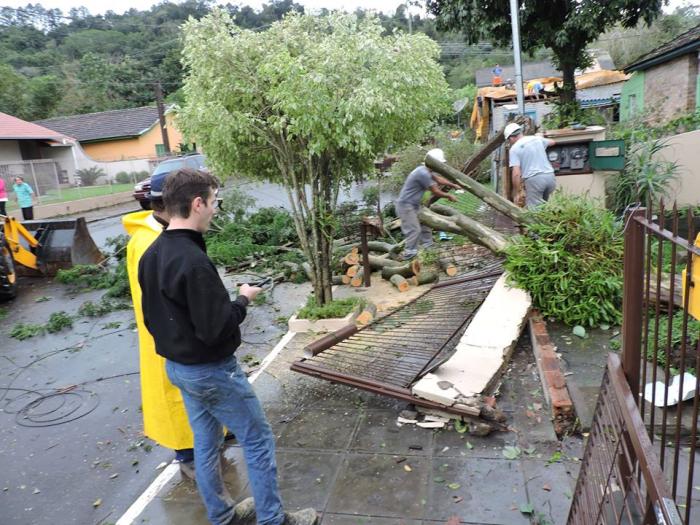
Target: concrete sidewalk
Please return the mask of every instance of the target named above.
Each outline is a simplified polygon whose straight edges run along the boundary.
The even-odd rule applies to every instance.
[[[320,511],[323,525],[374,524],[378,525],[443,523],[456,516],[464,523],[495,524],[564,524],[574,489],[581,452],[580,440],[557,441],[546,411],[537,372],[527,337],[521,338],[510,369],[502,386],[498,404],[506,411],[511,431],[483,437],[457,433],[454,429],[435,431],[409,425],[397,426],[396,418],[406,404],[347,387],[289,372],[291,362],[302,355],[302,348],[312,339],[297,334],[254,385],[277,437],[277,453],[280,488],[287,510],[311,506]],[[176,475],[134,522],[155,525],[204,525],[208,523],[195,484]],[[230,492],[237,501],[250,495],[242,451],[237,445],[227,448],[225,475]],[[504,446],[519,446],[521,455],[512,461],[504,456]]]

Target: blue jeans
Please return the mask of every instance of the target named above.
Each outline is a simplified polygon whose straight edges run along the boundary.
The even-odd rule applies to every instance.
[[[233,503],[224,485],[221,471],[219,450],[224,438],[223,429],[224,425],[234,433],[243,449],[256,509],[257,523],[263,525],[280,525],[285,521],[278,489],[274,437],[260,404],[247,378],[233,356],[218,362],[193,365],[185,365],[166,360],[166,370],[171,382],[181,390],[191,426],[194,434],[195,472],[198,489],[204,502],[209,520],[215,525],[226,525],[233,517]]]
[[[429,248],[433,243],[432,236],[432,229],[425,225],[421,224],[418,218],[418,214],[421,204],[415,205],[397,201],[395,207],[397,214],[401,220],[401,228],[402,232],[405,237],[405,248],[403,253],[404,257],[409,258],[417,255],[419,247]]]

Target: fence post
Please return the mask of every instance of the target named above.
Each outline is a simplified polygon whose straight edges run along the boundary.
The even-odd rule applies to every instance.
[[[645,215],[645,209],[638,209],[629,213],[625,218],[623,289],[622,354],[621,358],[623,370],[635,399],[635,403],[639,404],[641,354],[643,294],[644,272],[644,226],[634,219],[638,217],[643,219]]]
[[[53,162],[55,163],[52,163],[54,171],[55,180],[59,201],[62,197],[61,184],[60,176],[59,175],[58,168],[59,166],[57,162]]]
[[[40,204],[41,202],[41,198],[42,194],[40,190],[38,185],[35,171],[34,164],[31,160],[28,160],[34,184],[34,188],[37,199]]]

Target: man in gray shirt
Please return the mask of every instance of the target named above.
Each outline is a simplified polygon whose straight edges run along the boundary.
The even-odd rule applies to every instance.
[[[403,260],[409,260],[417,255],[419,247],[429,247],[432,243],[432,230],[427,226],[421,225],[418,219],[418,213],[423,195],[428,190],[439,198],[444,197],[452,201],[456,201],[455,197],[441,190],[438,184],[458,189],[460,187],[428,169],[424,164],[411,171],[403,186],[398,199],[395,204],[396,211],[401,221],[401,228],[406,242],[403,256]],[[431,156],[441,162],[446,163],[444,152],[437,148],[429,151],[426,156]]]
[[[512,169],[513,186],[516,191],[516,202],[522,199],[523,189],[525,193],[525,204],[529,209],[542,204],[547,201],[554,190],[556,185],[554,171],[547,157],[546,148],[556,144],[553,140],[547,139],[537,136],[523,136],[521,126],[515,123],[510,123],[505,127],[504,136],[510,145],[509,158],[509,164]]]

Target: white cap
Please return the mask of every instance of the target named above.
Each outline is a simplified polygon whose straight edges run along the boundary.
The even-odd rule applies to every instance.
[[[442,149],[436,148],[429,150],[426,155],[426,157],[429,156],[440,162],[445,163],[447,162],[445,155]]]
[[[511,137],[511,136],[521,134],[519,133],[523,130],[519,124],[515,123],[510,123],[505,126],[504,133],[504,137],[506,140]]]

